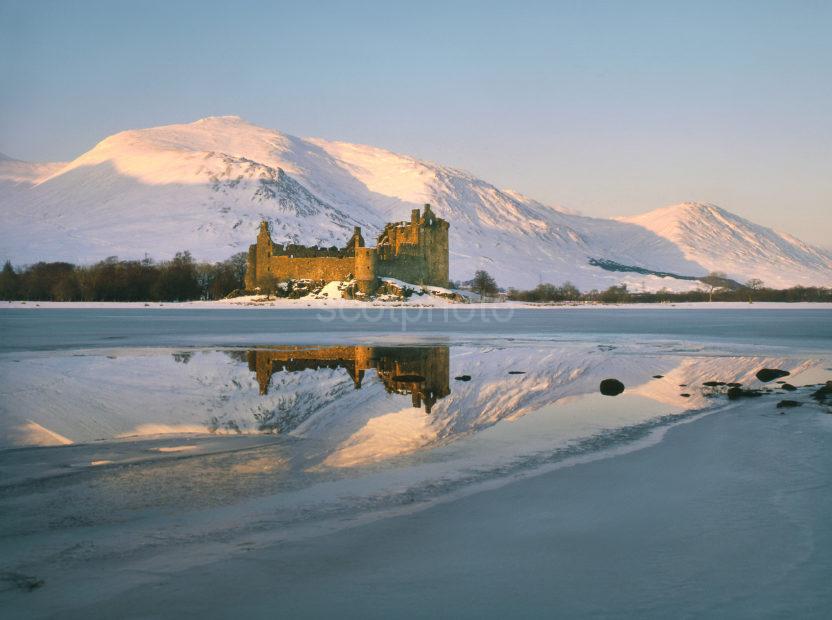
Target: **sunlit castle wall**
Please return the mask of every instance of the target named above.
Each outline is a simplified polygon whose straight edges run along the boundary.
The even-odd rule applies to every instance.
[[[427,203],[422,213],[417,209],[412,211],[410,222],[391,223],[387,225],[378,240],[378,275],[392,277],[411,283],[441,286],[447,286],[449,274],[449,249],[448,236],[449,224],[434,214]]]
[[[343,248],[318,248],[294,245],[280,246],[272,242],[268,223],[262,221],[256,244],[249,247],[245,283],[247,290],[253,290],[262,284],[265,278],[273,277],[278,282],[304,279],[322,281],[348,280],[355,272],[355,248],[357,244],[355,237]],[[356,235],[360,236],[360,231],[356,230]]]
[[[296,245],[279,246],[272,242],[268,222],[261,223],[256,243],[249,248],[245,285],[248,290],[254,290],[271,279],[281,282],[292,280],[341,281],[354,279],[358,291],[365,295],[372,294],[378,285],[378,277],[387,276],[415,284],[448,286],[449,262],[448,223],[435,215],[427,204],[422,213],[417,209],[412,211],[410,221],[387,224],[379,237],[376,249],[365,247],[360,228],[356,227],[353,236],[344,248],[318,248]]]

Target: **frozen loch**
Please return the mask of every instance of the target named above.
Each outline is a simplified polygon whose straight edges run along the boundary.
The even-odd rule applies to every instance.
[[[155,617],[169,615],[270,617],[581,616],[829,617],[831,556],[832,399],[822,391],[832,376],[832,316],[827,309],[513,309],[510,316],[431,309],[386,309],[371,318],[310,310],[29,309],[0,310],[0,602],[4,617]],[[610,395],[599,387],[608,378],[624,386]],[[767,382],[757,375],[765,368],[783,371]]]

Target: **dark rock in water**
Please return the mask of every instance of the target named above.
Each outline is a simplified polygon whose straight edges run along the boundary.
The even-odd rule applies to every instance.
[[[515,375],[520,374],[525,374],[525,371],[509,371],[508,375],[509,374]]]
[[[765,383],[783,377],[790,375],[789,371],[779,369],[775,369],[763,368],[756,373],[757,379]]]
[[[622,393],[625,389],[624,383],[616,379],[605,379],[601,381],[599,386],[601,394],[608,396],[616,396]]]
[[[412,374],[404,374],[402,375],[395,375],[393,378],[394,381],[401,382],[407,382],[411,383],[424,382],[426,377],[420,375]]]
[[[685,398],[689,398],[690,396],[690,394],[688,393],[681,393],[680,396]]]
[[[468,375],[459,375],[461,376],[456,376],[454,379],[458,381],[470,381],[472,376]]]
[[[704,386],[713,387],[726,385],[724,382],[720,381],[707,381],[702,383]]]
[[[727,390],[726,394],[729,400],[734,400],[745,397],[757,397],[762,396],[763,392],[759,390],[749,389],[744,389],[735,385]]]
[[[797,401],[791,400],[782,400],[775,406],[779,409],[788,408],[800,407],[803,403]]]
[[[821,386],[819,389],[812,393],[811,397],[815,400],[821,403],[825,403],[828,398],[832,398],[832,381],[827,381],[825,385]]]
[[[779,387],[782,389],[786,391],[796,391],[797,389],[798,388],[793,385],[785,382]]]
[[[662,378],[665,376],[663,375],[653,375],[653,378],[658,379]]]

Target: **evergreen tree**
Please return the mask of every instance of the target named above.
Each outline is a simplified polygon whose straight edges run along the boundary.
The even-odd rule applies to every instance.
[[[4,264],[0,277],[0,300],[13,300],[19,298],[19,277],[8,259]]]

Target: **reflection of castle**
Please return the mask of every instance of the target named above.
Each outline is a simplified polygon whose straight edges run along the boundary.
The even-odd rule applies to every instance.
[[[450,394],[449,381],[449,350],[446,346],[423,347],[368,347],[358,346],[302,347],[298,346],[275,349],[253,350],[248,352],[248,368],[256,374],[261,394],[267,394],[272,373],[283,371],[293,372],[308,369],[333,368],[344,368],[351,376],[357,390],[361,387],[366,369],[375,369],[388,392],[411,395],[413,406],[421,408],[423,402],[428,413],[436,401]]]
[[[448,222],[436,216],[427,203],[422,213],[417,209],[412,211],[410,221],[388,223],[378,238],[376,247],[366,247],[360,228],[356,227],[353,235],[344,248],[319,248],[292,244],[288,245],[274,244],[268,222],[262,221],[256,243],[249,248],[245,281],[245,288],[252,291],[271,279],[277,282],[306,279],[319,281],[354,280],[356,288],[351,293],[370,294],[375,291],[381,277],[391,277],[417,284],[447,286],[449,269]]]

